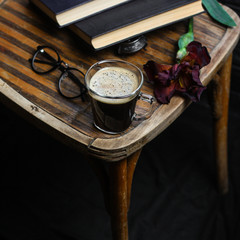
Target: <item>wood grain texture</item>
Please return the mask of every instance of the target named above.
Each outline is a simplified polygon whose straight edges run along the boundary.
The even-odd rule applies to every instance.
[[[226,62],[220,70],[217,78],[213,80],[212,89],[212,97],[213,101],[212,103],[213,115],[214,129],[213,127],[215,158],[217,167],[218,179],[218,183],[219,189],[221,194],[227,193],[228,189],[228,136],[228,113],[229,99],[230,87],[231,75],[232,55],[230,55]]]
[[[112,232],[112,236],[114,240],[128,240],[128,228],[127,213],[128,208],[127,189],[127,159],[123,159],[123,160],[111,163],[109,166],[109,171],[110,199],[110,210],[111,220]]]
[[[87,103],[82,103],[80,99],[68,100],[60,96],[57,90],[57,82],[60,70],[47,75],[38,75],[32,71],[28,60],[32,55],[38,45],[47,45],[56,48],[63,60],[73,67],[77,67],[85,73],[92,64],[99,60],[114,58],[128,61],[143,69],[143,65],[150,59],[160,63],[171,64],[175,63],[175,55],[177,48],[177,40],[187,29],[187,22],[183,21],[147,34],[148,44],[146,48],[133,55],[120,57],[116,55],[114,47],[97,52],[90,51],[76,36],[67,29],[59,29],[39,12],[26,0],[6,0],[1,3],[0,10],[0,94],[14,102],[26,111],[75,142],[75,147],[93,156],[109,161],[116,161],[126,158],[157,136],[177,118],[191,102],[180,97],[174,97],[168,105],[158,105],[150,118],[141,122],[134,122],[128,130],[118,135],[110,135],[102,133],[95,129],[92,123],[92,113]],[[200,77],[204,85],[208,84],[230,54],[238,41],[240,25],[238,16],[230,9],[226,8],[237,23],[237,27],[227,29],[213,21],[206,13],[194,17],[194,28],[195,40],[199,41],[208,48],[212,58],[211,62],[207,67],[203,68]],[[149,94],[153,94],[152,86],[145,80],[142,91]]]

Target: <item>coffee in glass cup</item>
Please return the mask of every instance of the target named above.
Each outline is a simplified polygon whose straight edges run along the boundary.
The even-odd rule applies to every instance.
[[[103,60],[93,65],[88,71],[85,76],[85,83],[90,96],[93,115],[94,121],[94,125],[100,130],[107,133],[113,134],[121,132],[128,128],[133,120],[135,115],[135,107],[140,95],[140,91],[144,79],[141,70],[133,64],[124,61],[116,60]]]

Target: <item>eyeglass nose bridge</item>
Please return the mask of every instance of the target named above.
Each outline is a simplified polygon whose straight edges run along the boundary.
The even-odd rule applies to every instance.
[[[69,65],[65,62],[62,60],[59,62],[59,68],[64,71],[68,70],[69,69]]]

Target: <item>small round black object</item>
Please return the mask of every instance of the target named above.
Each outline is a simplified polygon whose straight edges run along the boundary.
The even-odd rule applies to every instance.
[[[136,38],[131,39],[125,42],[119,44],[117,48],[117,53],[120,55],[136,53],[137,52],[146,46],[147,42],[145,36],[142,35]]]

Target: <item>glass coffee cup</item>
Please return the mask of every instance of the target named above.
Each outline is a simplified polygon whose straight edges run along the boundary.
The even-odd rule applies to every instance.
[[[140,99],[149,102],[150,106],[155,101],[153,97],[142,93],[140,91],[143,84],[144,78],[142,71],[136,66],[128,62],[119,60],[103,60],[92,65],[87,72],[85,76],[85,84],[88,90],[90,97],[95,127],[106,133],[115,134],[122,132],[129,127],[133,120],[145,120],[151,113],[152,107],[149,108],[149,112],[143,115],[135,113],[136,102]]]

